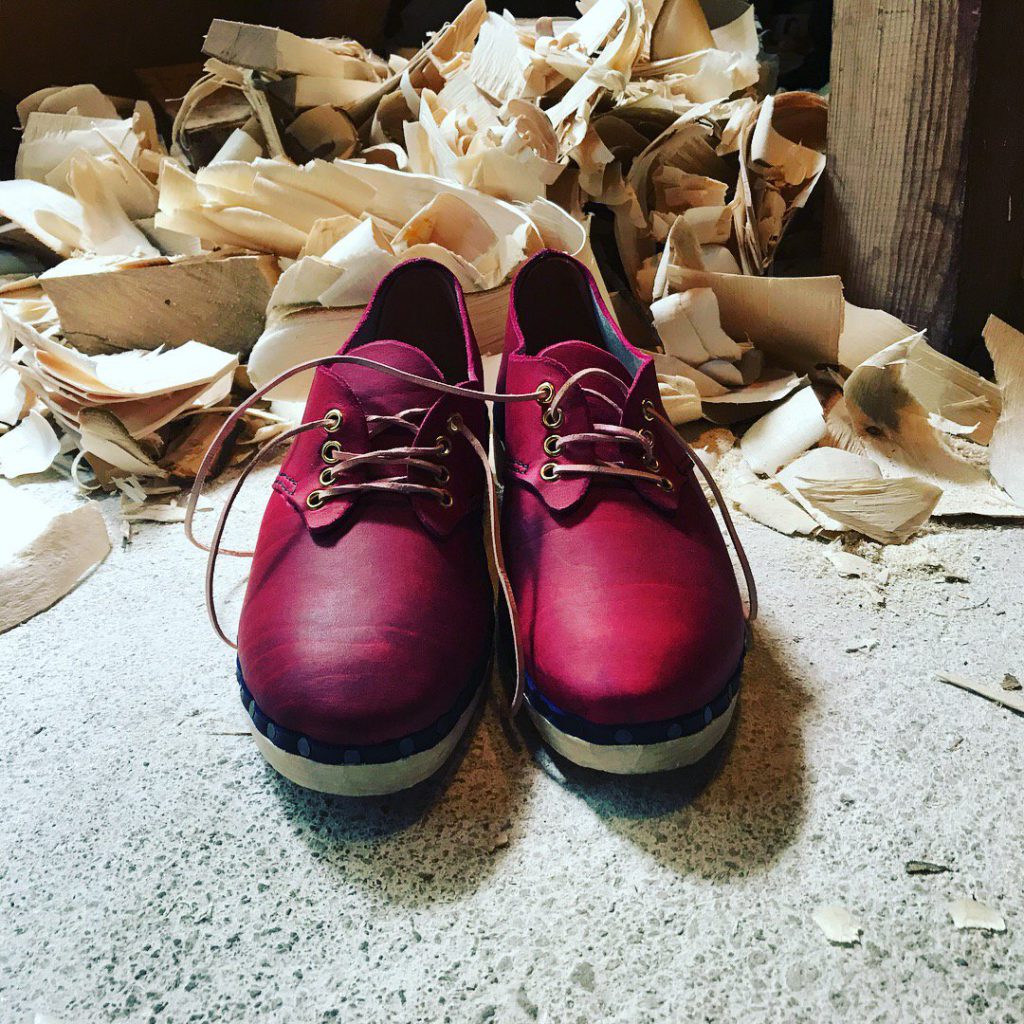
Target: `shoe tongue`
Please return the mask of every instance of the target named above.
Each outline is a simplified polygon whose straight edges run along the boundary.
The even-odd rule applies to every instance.
[[[366,415],[393,415],[411,408],[428,408],[439,398],[439,392],[415,383],[406,381],[370,368],[352,364],[341,364],[336,368],[358,397]],[[391,340],[369,342],[346,353],[381,363],[432,380],[443,381],[443,376],[431,359],[421,350],[407,343]]]
[[[632,376],[615,356],[594,344],[582,341],[572,340],[554,344],[543,350],[541,354],[562,364],[569,372],[570,376],[584,369],[597,368],[607,371],[620,379],[629,387],[632,383]],[[588,378],[584,378],[579,382],[587,388],[605,394],[621,407],[624,401],[623,392],[601,376],[595,374]],[[614,415],[610,407],[599,399],[587,397],[588,408],[595,422],[610,423]]]

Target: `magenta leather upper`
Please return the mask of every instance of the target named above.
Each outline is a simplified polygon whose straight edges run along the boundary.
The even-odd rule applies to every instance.
[[[317,421],[333,408],[342,411],[341,427],[333,433],[318,427],[298,436],[278,475],[261,526],[239,627],[238,656],[244,682],[264,714],[272,721],[325,743],[366,745],[390,741],[423,729],[448,712],[487,656],[491,640],[493,602],[482,533],[483,468],[466,439],[445,434],[447,419],[457,412],[486,447],[488,420],[482,400],[444,395],[361,366],[336,364],[317,368],[302,422]],[[482,369],[460,289],[449,271],[431,261],[410,261],[384,277],[359,326],[340,350],[473,391],[481,389]],[[306,502],[325,468],[323,445],[332,440],[350,454],[408,445],[429,447],[446,435],[451,449],[445,460],[450,506],[427,496],[365,491],[337,496],[312,510]],[[366,417],[394,415],[413,408],[427,409],[416,434],[392,427],[370,439]],[[346,483],[382,473],[381,467],[362,467],[345,474]],[[407,478],[423,481],[424,470],[407,466]]]
[[[506,562],[518,607],[527,674],[540,693],[560,710],[601,726],[656,722],[699,710],[724,689],[742,661],[745,633],[742,606],[728,551],[688,458],[643,414],[646,401],[663,413],[652,359],[627,341],[608,312],[588,271],[571,257],[551,251],[538,254],[520,270],[513,286],[498,390],[530,392],[546,381],[556,390],[574,373],[592,365],[609,371],[629,386],[624,399],[599,378],[584,378],[583,387],[609,394],[623,409],[613,420],[609,404],[573,385],[559,404],[565,417],[555,430],[543,423],[540,403],[512,403],[497,412],[498,431],[504,443],[502,535]],[[596,422],[653,432],[660,475],[671,482],[671,490],[646,481],[581,475],[544,480],[540,475],[543,465],[619,460],[631,468],[644,469],[642,458],[607,443],[578,444],[553,456],[543,450],[546,437],[591,432]]]

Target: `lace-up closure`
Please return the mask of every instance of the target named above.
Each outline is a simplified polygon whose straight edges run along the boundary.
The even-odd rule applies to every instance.
[[[321,488],[310,492],[306,500],[308,508],[318,509],[331,499],[339,496],[370,491],[428,495],[434,497],[443,507],[450,507],[453,501],[451,492],[442,486],[450,481],[450,471],[439,460],[445,459],[451,451],[450,441],[440,435],[433,447],[398,447],[377,449],[366,453],[345,453],[337,441],[327,440],[320,451],[326,465],[320,476]],[[370,415],[365,419],[370,440],[389,429],[400,428],[415,434],[428,411],[424,408],[414,408],[392,415]],[[432,475],[439,486],[418,483],[397,475],[354,481],[339,482],[344,475],[360,468],[388,467],[403,465]]]
[[[654,435],[648,430],[635,430],[611,423],[594,422],[591,430],[560,435],[552,434],[545,438],[543,447],[546,454],[558,458],[568,449],[581,444],[592,445],[610,443],[635,450],[648,469],[640,469],[605,460],[591,463],[546,463],[540,470],[541,479],[550,482],[564,475],[600,476],[641,480],[671,491],[673,485],[671,480],[656,474],[660,464],[655,454]],[[589,399],[605,403],[618,421],[622,418],[623,407],[601,391],[582,386],[582,381],[589,377],[597,377],[608,382],[621,391],[624,399],[629,389],[619,377],[595,366],[572,374],[556,392],[551,382],[544,382],[539,400],[544,407],[542,422],[550,429],[555,429],[563,423],[564,417],[560,404],[568,392],[575,387]]]

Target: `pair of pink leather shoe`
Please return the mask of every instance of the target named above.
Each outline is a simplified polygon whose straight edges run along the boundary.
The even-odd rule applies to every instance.
[[[430,776],[445,762],[468,726],[489,675],[495,615],[483,521],[490,503],[494,564],[505,591],[517,653],[517,691],[545,742],[576,764],[618,773],[654,772],[696,762],[723,737],[736,703],[745,643],[745,617],[730,558],[693,468],[703,469],[664,416],[652,360],[627,341],[605,308],[590,272],[569,256],[543,251],[521,269],[513,286],[497,393],[488,396],[462,290],[448,269],[425,259],[402,264],[383,279],[360,324],[338,354],[289,371],[317,366],[303,420],[273,488],[256,547],[238,635],[238,681],[255,740],[271,766],[301,786],[333,793],[365,796],[404,789]],[[495,447],[504,489],[499,532],[495,487],[486,452],[489,426],[486,399],[495,402]],[[231,497],[217,530],[207,580],[211,611],[213,567]],[[195,495],[219,446],[242,407],[211,447]]]

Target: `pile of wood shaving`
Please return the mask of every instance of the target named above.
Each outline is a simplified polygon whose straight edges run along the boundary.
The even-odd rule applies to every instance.
[[[999,380],[994,385],[930,348],[922,335],[888,314],[847,304],[838,277],[770,277],[780,242],[824,172],[827,102],[812,92],[770,93],[771,68],[761,63],[753,8],[743,0],[580,0],[580,17],[518,20],[473,0],[414,53],[379,57],[351,39],[304,39],[279,29],[215,19],[205,40],[205,72],[186,94],[165,140],[149,104],[107,96],[90,84],[41,89],[18,105],[23,132],[14,181],[0,182],[0,475],[15,478],[69,462],[80,484],[159,494],[193,474],[204,443],[243,394],[299,362],[329,353],[354,325],[380,276],[400,261],[422,254],[440,260],[460,277],[483,351],[500,350],[509,282],[524,259],[545,246],[575,254],[602,276],[589,241],[590,210],[607,208],[623,273],[608,300],[635,340],[654,353],[666,407],[677,426],[709,420],[730,438],[705,454],[717,463],[727,500],[753,518],[789,534],[859,534],[884,544],[903,542],[934,515],[1021,516],[1024,494],[1024,338],[996,319],[985,332]],[[226,463],[245,461],[248,447],[285,426],[266,404],[246,420]],[[275,398],[301,402],[309,380],[296,377]]]

